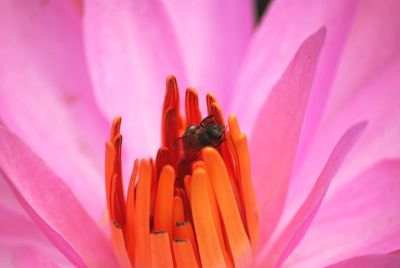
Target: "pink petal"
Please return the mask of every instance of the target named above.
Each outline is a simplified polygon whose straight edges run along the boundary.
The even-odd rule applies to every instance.
[[[71,264],[54,246],[43,234],[31,219],[21,207],[13,195],[4,178],[0,174],[0,194],[1,198],[0,203],[0,214],[2,218],[0,222],[0,267],[14,267],[16,261],[19,261],[16,255],[20,255],[25,251],[21,251],[21,248],[28,247],[38,253],[34,256],[40,257],[44,257],[44,261],[57,263],[64,266],[71,265]],[[43,267],[40,265],[36,265],[36,267]],[[43,258],[36,258],[38,261]],[[5,197],[8,201],[3,201]],[[33,267],[31,265],[27,267]]]
[[[42,252],[38,249],[32,246],[25,245],[12,248],[4,247],[0,246],[1,251],[0,256],[0,263],[1,267],[25,268],[30,267],[52,268],[57,267],[61,267],[57,265]]]
[[[399,88],[400,84],[400,53],[398,44],[400,43],[400,18],[396,10],[400,10],[400,1],[392,0],[382,5],[382,1],[362,1],[352,32],[343,62],[339,73],[338,78],[326,118],[324,123],[327,131],[341,129],[347,124],[366,117],[371,124],[366,134],[352,153],[351,162],[347,163],[339,174],[339,180],[345,180],[354,176],[378,160],[387,157],[400,157],[400,151],[400,125],[397,121],[400,117],[400,92]],[[321,139],[320,142],[326,142],[325,138]],[[321,131],[322,136],[327,134]],[[351,71],[351,80],[349,75]]]
[[[131,159],[155,153],[160,141],[160,120],[162,103],[165,90],[165,80],[168,74],[175,74],[181,86],[187,86],[183,68],[183,64],[173,28],[161,0],[140,0],[136,1],[128,0],[113,1],[105,0],[86,0],[84,24],[85,31],[86,51],[97,100],[101,108],[110,121],[117,115],[121,115],[123,119],[122,130]],[[133,160],[127,163],[132,164]]]
[[[272,2],[250,44],[235,90],[232,110],[238,112],[244,129],[249,132],[255,124],[254,113],[260,110],[266,98],[295,54],[298,47],[309,35],[325,24],[328,30],[324,48],[321,54],[313,88],[313,94],[311,98],[308,118],[304,130],[307,136],[312,136],[314,127],[319,123],[319,116],[324,109],[324,105],[329,93],[343,49],[356,7],[357,0],[335,1],[326,1],[310,0],[306,1],[288,0],[279,0]]]
[[[0,120],[27,143],[69,186],[92,216],[99,217],[104,206],[104,192],[102,180],[104,140],[106,136],[104,120],[97,109],[92,95],[90,83],[85,66],[79,21],[76,12],[59,1],[22,1],[6,0],[0,2],[0,30],[1,34],[0,51]]]
[[[375,268],[379,267],[390,268],[396,268],[400,267],[400,257],[396,256],[386,255],[368,255],[364,256],[360,256],[349,259],[332,265],[327,266],[327,268]]]
[[[215,94],[224,109],[226,109],[229,102],[233,87],[239,73],[239,68],[242,62],[253,28],[255,20],[253,12],[253,1],[245,0],[239,0],[229,1],[228,5],[226,1],[203,0],[199,1],[172,0],[164,0],[164,1],[176,30],[178,38],[182,51],[190,85],[204,93],[211,91]]]
[[[258,116],[250,145],[255,181],[255,188],[261,210],[260,218],[261,224],[264,228],[261,239],[265,241],[269,238],[281,214],[285,202],[287,190],[295,158],[308,101],[316,67],[321,49],[324,42],[326,30],[323,28],[309,37],[302,45],[280,80],[274,88]]]
[[[397,123],[400,116],[400,107],[399,103],[400,95],[399,87],[400,83],[400,60],[397,61],[382,71],[380,75],[369,81],[360,91],[355,98],[335,113],[335,115],[326,119],[324,125],[317,134],[305,160],[304,165],[297,175],[291,187],[288,204],[289,204],[287,214],[295,208],[304,197],[313,183],[312,177],[316,175],[319,167],[323,165],[322,160],[327,157],[328,150],[333,147],[334,141],[341,131],[358,120],[363,119],[368,119],[369,123],[368,127],[365,133],[349,155],[348,159],[339,172],[331,187],[332,194],[339,187],[351,179],[357,174],[375,162],[386,157],[400,157],[400,124]]]
[[[353,256],[373,254],[381,254],[397,250],[400,246],[400,159],[381,161],[350,181],[333,194],[327,198],[303,240],[290,257],[287,264],[302,267],[319,267],[340,261]]]
[[[380,0],[365,0],[360,2],[358,10],[349,37],[338,74],[329,108],[329,114],[335,113],[340,106],[344,105],[358,95],[360,90],[376,77],[380,76],[382,71],[390,67],[395,61],[399,60],[400,54],[398,43],[400,43],[400,18],[397,13],[400,8],[400,2],[396,0],[386,0],[384,5]]]
[[[399,87],[400,83],[400,54],[398,48],[400,41],[400,19],[396,11],[400,9],[400,1],[389,1],[384,5],[379,1],[361,1],[343,58],[333,92],[332,99],[328,104],[328,108],[320,129],[314,138],[303,166],[295,180],[293,187],[293,200],[289,204],[298,204],[298,200],[302,200],[312,183],[311,179],[317,174],[318,170],[323,164],[322,160],[326,157],[340,133],[350,125],[360,120],[368,119],[369,126],[365,134],[354,149],[332,185],[333,190],[372,164],[385,157],[400,157],[400,151],[400,126],[397,122],[400,115],[399,99],[400,95]]]
[[[69,189],[60,178],[55,175],[23,142],[3,127],[0,127],[0,146],[2,149],[0,153],[0,168],[3,172],[8,183],[20,203],[23,207],[49,239],[71,262],[80,267],[84,266],[97,267],[95,266],[115,267],[117,263],[109,242],[96,224],[89,216]]]
[[[266,246],[261,250],[261,253],[258,257],[258,261],[261,267],[268,267],[281,266],[282,263],[296,247],[303,238],[319,209],[331,182],[336,173],[342,164],[345,158],[365,128],[366,124],[367,123],[363,122],[352,126],[340,139],[332,152],[309,195],[283,232],[269,250]]]

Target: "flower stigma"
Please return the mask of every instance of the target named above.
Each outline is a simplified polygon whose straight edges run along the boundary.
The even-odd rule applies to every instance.
[[[166,92],[162,109],[162,118],[161,145],[154,159],[135,160],[126,196],[122,180],[122,162],[121,158],[122,138],[120,131],[121,117],[116,117],[112,124],[110,138],[106,143],[105,162],[106,197],[112,237],[114,247],[120,259],[126,258],[133,267],[250,267],[259,236],[259,225],[257,205],[251,179],[249,151],[246,134],[241,133],[236,115],[230,115],[226,124],[219,104],[213,94],[208,94],[206,98],[208,115],[204,117],[200,113],[198,93],[192,88],[187,89],[185,97],[185,118],[180,111],[180,98],[176,78],[170,75],[166,80]]]

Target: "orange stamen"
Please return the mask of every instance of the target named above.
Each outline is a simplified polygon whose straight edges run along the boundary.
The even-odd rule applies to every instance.
[[[185,101],[186,123],[180,113],[179,94],[176,78],[169,76],[166,83],[167,88],[162,111],[162,144],[155,159],[135,160],[125,201],[122,180],[122,152],[121,117],[115,117],[105,149],[105,182],[108,213],[113,245],[122,267],[127,267],[128,262],[134,267],[245,267],[251,266],[252,250],[256,248],[259,235],[259,225],[255,195],[252,187],[247,139],[241,132],[236,117],[232,116],[228,118],[229,128],[225,124],[222,110],[213,94],[208,94],[206,99],[208,114],[212,115],[211,120],[199,125],[202,120],[197,92],[191,87],[186,92]],[[213,147],[202,149],[199,137],[207,140],[208,128],[216,124],[223,126],[223,139]],[[185,131],[190,124],[195,125],[190,131]]]
[[[231,254],[233,256],[234,262],[236,267],[247,267],[250,265],[252,256],[250,243],[243,225],[234,194],[231,187],[227,171],[222,158],[218,152],[213,148],[207,148],[203,150],[203,156],[207,165],[210,175],[210,180],[215,193],[222,217]]]
[[[186,124],[189,125],[194,124],[198,125],[201,121],[202,120],[201,113],[199,107],[199,102],[198,95],[195,89],[191,88],[188,88],[186,92],[185,106],[186,120]]]
[[[186,194],[188,198],[188,199],[190,203],[191,197],[191,180],[192,180],[190,175],[186,175],[184,179],[184,183]]]
[[[120,128],[122,119],[121,116],[116,116],[113,121],[112,124],[110,135],[110,141],[113,141],[116,135],[120,133]]]
[[[117,185],[118,183],[118,177],[115,173],[111,181],[111,191],[110,189],[111,195],[111,199],[110,197],[111,203],[111,208],[110,212],[113,223],[117,228],[122,228],[125,223],[125,205],[124,203],[120,204],[120,198],[119,194],[120,192]]]
[[[237,142],[237,141],[240,137],[241,136],[241,132],[237,119],[235,115],[230,115],[228,118],[229,125],[231,136],[233,140],[233,142]]]
[[[184,210],[183,201],[181,196],[174,196],[173,201],[173,222],[174,224],[177,222],[186,220],[185,219],[185,215]]]
[[[188,219],[192,221],[192,213],[191,208],[190,206],[191,202],[188,197],[185,191],[182,190],[180,195],[182,198],[184,204],[185,212],[186,219]]]
[[[253,249],[256,248],[259,237],[259,224],[257,204],[255,195],[254,190],[251,179],[251,174],[250,159],[247,140],[246,136],[244,134],[240,134],[240,129],[236,117],[233,115],[229,117],[229,124],[233,126],[233,131],[235,135],[235,145],[239,162],[240,172],[240,178],[239,182],[241,194],[244,206],[244,210],[246,221],[247,233],[249,234],[250,240],[252,244]]]
[[[116,207],[112,210],[117,214],[115,214],[114,223],[119,227],[123,226],[125,222],[125,200],[123,187],[122,180],[122,158],[121,154],[122,142],[122,134],[116,134],[114,138],[113,143],[115,150],[114,171],[115,178],[111,185],[113,188],[111,192],[116,198],[111,198],[112,205],[110,205]]]
[[[176,262],[176,267],[179,268],[195,268],[199,267],[191,244],[190,241],[186,240],[178,239],[174,239],[173,244],[173,249]]]
[[[225,121],[223,116],[222,109],[218,102],[214,101],[211,105],[211,114],[213,114],[215,119],[217,123],[223,126],[225,126]]]
[[[172,225],[173,221],[172,217],[173,209],[174,184],[175,180],[175,171],[170,165],[166,165],[162,170],[159,180],[157,193],[155,206],[154,221],[154,230],[158,231],[159,230],[167,231],[170,238],[172,239]]]
[[[164,119],[166,115],[168,110],[171,109],[175,110],[176,114],[177,124],[177,129],[181,129],[184,124],[183,118],[180,113],[180,101],[178,85],[175,77],[173,76],[168,76],[166,80],[166,92],[163,105],[162,114],[162,118]],[[162,130],[164,131],[166,127],[165,124],[167,123],[164,121],[162,121]],[[163,132],[163,142],[164,140],[165,132]]]
[[[158,151],[157,152],[156,159],[157,175],[157,179],[160,175],[161,173],[161,170],[165,165],[170,164],[171,164],[170,155],[169,149],[165,147],[160,147]]]
[[[221,144],[218,148],[218,150],[222,156],[223,159],[228,171],[229,177],[237,203],[239,204],[239,210],[241,210],[241,202],[239,193],[238,186],[234,170],[234,160],[232,154],[229,150],[227,146],[227,142]],[[218,102],[214,101],[210,106],[211,112],[214,116],[215,119],[220,125],[225,126],[225,122],[221,107]],[[224,136],[225,141],[228,137],[230,133],[225,133],[225,138]]]
[[[192,176],[191,201],[193,218],[198,245],[201,261],[203,267],[224,267],[226,266],[214,222],[210,202],[208,198],[204,198],[204,194],[207,190],[207,175],[205,171],[201,169],[196,169]]]
[[[197,262],[200,264],[200,257],[198,252],[198,248],[196,238],[194,232],[193,227],[190,221],[178,221],[174,226],[174,238],[176,238],[190,241],[191,244],[193,248]]]
[[[164,126],[163,145],[164,146],[168,148],[171,153],[170,155],[171,161],[171,163],[175,163],[177,161],[178,157],[178,152],[179,151],[175,150],[176,145],[175,144],[178,137],[178,126],[177,113],[175,109],[176,108],[169,107],[171,108],[168,108],[165,114],[164,121],[165,121]]]
[[[139,246],[135,247],[135,261],[136,267],[150,267],[151,262],[150,249],[150,198],[151,176],[151,163],[147,160],[141,160],[139,168],[139,177],[138,182],[136,188],[134,228],[135,228],[135,236],[137,243]]]
[[[166,112],[169,108],[173,108],[178,111],[180,111],[180,101],[178,85],[175,77],[171,76],[168,76],[166,80],[166,91],[162,111],[164,116]]]
[[[210,203],[211,208],[217,234],[218,238],[224,258],[225,262],[227,265],[227,267],[233,267],[233,263],[229,254],[227,250],[225,241],[224,236],[224,232],[217,201],[215,194],[208,176],[207,175],[208,179],[206,182],[207,189],[206,194]],[[197,161],[194,166],[196,166],[201,169],[207,172],[206,170],[207,168],[204,162],[205,161]]]
[[[134,231],[135,233],[134,225],[135,219],[134,221],[135,215],[135,186],[139,168],[139,161],[135,160],[129,184],[126,205],[126,223],[123,230],[126,248],[131,263],[134,263],[135,243],[135,236]]]
[[[114,173],[114,166],[116,151],[115,153],[115,148],[111,142],[107,142],[106,144],[105,163],[105,171],[106,191],[107,207],[109,214],[111,211],[111,186],[112,180]]]
[[[156,165],[153,160],[153,159],[150,158],[149,160],[151,164],[152,169],[151,188],[151,193],[150,212],[150,223],[152,224],[154,220],[154,214],[156,199],[157,192],[158,186],[158,180],[159,176],[157,174],[157,169]]]
[[[152,232],[150,237],[151,241],[151,259],[152,267],[172,268],[174,267],[173,263],[171,250],[168,233],[163,231],[159,231],[161,232]],[[145,267],[149,267],[151,266],[143,266]]]
[[[213,114],[212,105],[215,102],[217,102],[217,100],[215,96],[211,93],[208,93],[206,96],[207,110],[209,115]]]

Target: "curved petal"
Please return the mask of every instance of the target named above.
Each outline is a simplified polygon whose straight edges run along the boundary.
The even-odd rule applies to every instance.
[[[398,47],[400,40],[400,18],[397,11],[400,9],[400,2],[396,0],[387,0],[384,5],[378,0],[362,0],[360,3],[345,49],[332,96],[328,108],[328,116],[336,112],[342,106],[352,101],[369,82],[380,75],[382,71],[389,67],[394,62],[399,60],[400,54]]]
[[[347,155],[365,128],[367,122],[362,122],[353,126],[343,135],[334,148],[309,195],[283,232],[274,243],[270,249],[264,246],[264,249],[258,257],[258,261],[261,265],[258,267],[280,267],[285,260],[301,241],[306,233],[310,225],[315,217],[328,190],[330,183],[342,164]]]
[[[54,246],[43,234],[21,207],[11,191],[3,176],[0,174],[0,214],[3,218],[0,222],[0,267],[14,267],[20,258],[16,258],[16,255],[23,252],[20,248],[30,248],[26,250],[36,249],[37,254],[32,253],[40,258],[35,258],[39,262],[42,258],[45,263],[49,262],[64,266],[65,267],[71,266],[71,264]],[[36,266],[37,267],[42,267],[38,262]]]
[[[396,268],[400,267],[400,257],[396,256],[386,255],[368,255],[364,256],[360,256],[348,259],[332,265],[327,266],[327,268],[374,268],[379,267],[392,268]]]
[[[287,266],[294,265],[300,267],[319,267],[340,261],[353,256],[371,254],[383,254],[400,248],[400,159],[381,161],[353,179],[327,198],[303,240],[293,253],[288,259]]]
[[[208,0],[196,1],[174,0],[164,0],[164,1],[176,30],[188,75],[189,84],[204,93],[211,91],[215,94],[224,109],[228,109],[228,106],[234,84],[239,74],[239,68],[242,62],[255,23],[253,1],[247,0],[221,1]]]
[[[399,103],[400,95],[399,87],[400,83],[400,58],[372,80],[359,92],[358,96],[335,113],[333,117],[327,118],[318,133],[304,161],[304,164],[297,174],[292,183],[289,194],[288,208],[286,212],[288,216],[304,197],[313,183],[312,177],[318,173],[317,169],[323,165],[322,159],[326,158],[330,148],[332,148],[336,137],[339,136],[341,131],[358,120],[367,119],[369,123],[368,127],[365,133],[349,155],[348,159],[339,172],[331,187],[331,193],[367,167],[385,157],[400,157],[400,144],[399,140],[400,132],[400,124],[397,123],[400,116],[400,107]]]
[[[273,89],[257,118],[257,123],[252,135],[250,149],[255,180],[255,188],[261,210],[259,215],[262,228],[261,240],[268,240],[282,212],[300,138],[300,134],[304,118],[317,63],[325,39],[326,29],[322,28],[305,40],[280,80]]]
[[[111,247],[111,243],[107,240],[102,232],[96,224],[89,216],[82,207],[69,189],[35,154],[13,134],[3,127],[0,127],[0,167],[10,187],[20,203],[23,207],[49,239],[71,262],[80,267],[88,266],[93,267],[105,266],[108,267],[116,267],[117,263]]]
[[[52,260],[43,252],[37,248],[33,246],[27,245],[22,245],[14,247],[5,247],[0,244],[0,251],[1,249],[0,258],[0,265],[3,267],[24,268],[31,267],[41,267],[45,268],[66,267],[73,267],[72,265],[63,263],[61,265],[57,263],[57,264]]]
[[[400,1],[389,1],[382,5],[380,1],[370,0],[361,2],[344,54],[328,107],[320,128],[312,142],[309,151],[295,180],[290,194],[293,198],[289,205],[294,205],[304,198],[308,189],[312,184],[311,179],[317,174],[318,170],[323,164],[322,159],[326,158],[340,133],[356,121],[368,119],[369,123],[368,129],[354,149],[332,185],[332,190],[365,169],[370,165],[385,157],[400,157],[400,151],[400,125],[398,121],[400,114],[399,98],[400,72],[400,53],[398,47],[400,40],[400,18],[396,12],[400,7]]]
[[[70,5],[64,5],[62,1],[36,1],[6,0],[0,2],[0,121],[25,141],[70,187],[91,215],[99,218],[105,205],[102,178],[102,161],[105,135],[105,121],[97,109],[91,92],[91,88],[84,62],[79,18]]]
[[[94,85],[97,102],[110,121],[117,115],[121,115],[124,120],[122,129],[131,159],[151,154],[156,151],[160,141],[160,119],[166,76],[173,73],[181,85],[186,85],[182,61],[172,25],[160,0],[121,0],[117,1],[101,0],[87,0],[85,4],[85,14],[84,21],[86,52],[92,78]]]
[[[327,27],[327,35],[325,45],[320,57],[320,61],[316,74],[309,110],[304,132],[309,136],[313,135],[313,130],[318,123],[336,73],[338,63],[343,50],[356,8],[358,0],[334,1],[310,0],[306,1],[286,0],[278,0],[273,2],[265,14],[259,27],[251,40],[233,97],[233,110],[238,112],[239,118],[244,125],[244,130],[250,131],[255,122],[254,114],[260,110],[266,98],[303,41],[311,34],[324,25]]]

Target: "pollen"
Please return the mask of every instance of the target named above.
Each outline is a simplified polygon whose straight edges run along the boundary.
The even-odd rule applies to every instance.
[[[207,115],[202,116],[199,106],[199,98],[195,89],[188,88],[185,95],[184,116],[181,114],[179,89],[175,77],[169,76],[166,81],[166,92],[161,116],[162,120],[161,144],[155,158],[135,160],[126,193],[124,189],[122,174],[122,136],[120,132],[121,117],[116,117],[112,123],[110,136],[105,149],[105,182],[107,207],[113,245],[123,267],[251,267],[253,253],[257,246],[259,235],[259,225],[257,204],[252,184],[249,152],[246,135],[241,132],[236,115],[230,115],[226,122],[222,113],[222,108],[212,94],[206,95]]]

